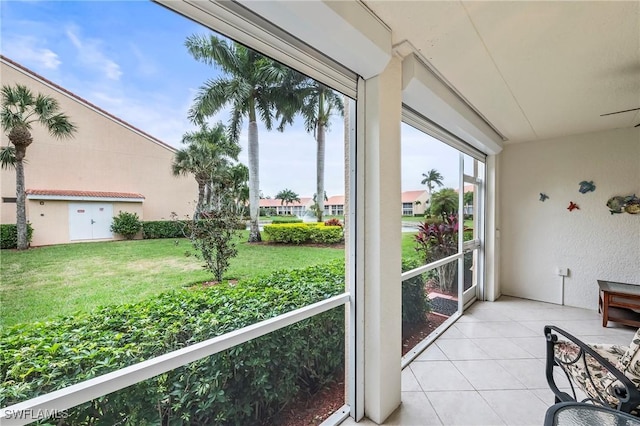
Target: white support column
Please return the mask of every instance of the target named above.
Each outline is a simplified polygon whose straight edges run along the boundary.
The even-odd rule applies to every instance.
[[[359,154],[364,156],[364,185],[358,188],[363,188],[364,220],[364,252],[361,258],[364,263],[364,404],[365,416],[377,423],[382,423],[401,403],[401,214],[400,129],[402,105],[401,89],[402,79],[401,61],[394,56],[381,74],[365,81],[364,112],[364,142],[359,144]]]
[[[485,191],[486,195],[485,216],[486,220],[485,225],[485,269],[486,273],[485,277],[484,298],[488,301],[495,301],[500,297],[501,293],[499,282],[500,278],[500,233],[498,189],[499,182],[498,177],[498,156],[494,155],[487,156],[486,167],[486,176]]]

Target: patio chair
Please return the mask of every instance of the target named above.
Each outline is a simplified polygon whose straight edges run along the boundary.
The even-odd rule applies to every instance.
[[[640,414],[640,329],[636,332],[629,346],[602,344],[586,344],[565,331],[555,326],[548,325],[543,328],[546,339],[546,379],[555,396],[555,403],[577,401],[576,392],[576,387],[584,392],[588,396],[580,402],[591,403],[608,407],[637,416]],[[571,388],[572,395],[560,390],[554,378],[556,367],[562,370],[568,378]]]

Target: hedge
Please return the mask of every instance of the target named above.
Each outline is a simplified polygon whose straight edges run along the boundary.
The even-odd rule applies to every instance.
[[[17,325],[0,333],[0,406],[6,406],[47,393],[222,334],[327,298],[344,292],[344,267],[341,261],[298,270],[280,271],[263,277],[240,282],[233,286],[225,284],[194,290],[172,291],[139,303],[101,308],[90,314],[79,314],[49,322]],[[160,424],[180,425],[211,424],[249,425],[264,423],[300,392],[309,392],[334,377],[344,364],[344,308],[340,307],[235,347],[67,410],[59,425],[119,424],[151,425]]]
[[[301,224],[290,224],[268,225],[264,226],[264,236],[266,241],[277,243],[292,244],[314,243],[319,244],[335,244],[343,241],[343,228],[340,226],[326,226],[322,223],[305,223]]]
[[[0,249],[17,249],[17,226],[13,224],[2,224],[0,227]],[[27,223],[27,241],[30,243],[32,239],[33,229],[30,223]]]
[[[144,239],[180,238],[185,237],[184,231],[187,225],[187,221],[180,221],[166,220],[164,221],[148,221],[142,222],[142,234]]]
[[[403,327],[418,324],[423,324],[426,320],[426,316],[431,310],[431,304],[425,289],[425,281],[424,274],[423,274],[402,281],[402,319]],[[405,272],[416,268],[420,266],[420,262],[414,259],[402,259],[402,271]]]
[[[167,221],[150,221],[142,222],[142,231],[143,239],[182,238],[188,237],[187,232],[190,221],[181,220],[177,221],[169,220]],[[246,222],[242,220],[239,220],[236,229],[241,230],[246,229]]]

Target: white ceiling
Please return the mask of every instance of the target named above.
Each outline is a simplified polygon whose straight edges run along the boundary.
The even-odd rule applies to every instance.
[[[391,30],[394,45],[414,47],[420,57],[431,66],[499,132],[510,142],[520,142],[633,126],[640,123],[640,110],[603,117],[599,114],[640,107],[640,1],[626,2],[580,2],[406,1],[363,1]]]

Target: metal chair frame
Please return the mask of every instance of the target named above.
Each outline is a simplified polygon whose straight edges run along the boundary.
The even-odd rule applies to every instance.
[[[555,326],[548,325],[543,328],[546,339],[546,366],[545,373],[547,382],[554,394],[556,403],[577,401],[576,393],[573,379],[566,366],[580,362],[586,373],[587,379],[595,390],[597,394],[578,402],[588,402],[616,409],[623,412],[629,413],[640,405],[640,391],[626,375],[595,351],[591,347],[567,332]],[[613,395],[619,402],[618,407],[612,407],[600,390],[594,380],[586,359],[587,354],[614,376],[617,381],[613,387]],[[559,337],[576,345],[580,349],[575,358],[568,362],[560,360],[555,356],[554,347],[559,341]],[[559,367],[568,379],[573,396],[559,389],[554,379],[554,367]]]

